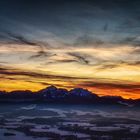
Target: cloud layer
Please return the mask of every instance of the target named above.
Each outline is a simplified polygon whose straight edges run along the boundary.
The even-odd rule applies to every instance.
[[[11,4],[9,0],[0,1],[0,80],[0,90],[7,90],[9,91],[17,89],[26,89],[37,90],[53,84],[60,87],[70,88],[79,87],[85,87],[100,95],[120,95],[126,98],[140,98],[140,92],[139,88],[140,82],[140,33],[139,18],[140,12],[139,8],[140,2],[137,0],[133,1],[129,0],[110,0],[106,1],[94,0],[95,1],[87,0],[67,1],[61,0],[57,1],[53,0],[39,1],[37,0],[33,1],[21,0],[20,2],[17,0],[13,0]]]

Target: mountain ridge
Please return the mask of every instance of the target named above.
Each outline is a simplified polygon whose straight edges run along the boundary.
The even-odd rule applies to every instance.
[[[35,92],[33,92],[29,90],[17,90],[9,92],[4,91],[0,91],[0,102],[27,102],[31,101],[40,102],[44,102],[51,103],[49,102],[70,103],[88,103],[93,104],[97,103],[104,104],[116,104],[127,105],[132,104],[130,105],[140,104],[140,99],[124,99],[123,97],[119,96],[101,96],[101,97],[96,94],[91,92],[86,89],[80,88],[74,88],[70,90],[68,90],[64,88],[58,88],[52,85],[40,90]]]

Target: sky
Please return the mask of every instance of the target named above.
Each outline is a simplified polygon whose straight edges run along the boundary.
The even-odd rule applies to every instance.
[[[121,96],[125,98],[134,98],[132,99],[140,98],[140,7],[139,9],[140,1],[138,0],[58,0],[1,0],[0,3],[0,90],[10,91],[17,90],[27,90],[36,91],[51,85],[54,85],[60,88],[72,89],[78,87],[87,89],[101,96]]]

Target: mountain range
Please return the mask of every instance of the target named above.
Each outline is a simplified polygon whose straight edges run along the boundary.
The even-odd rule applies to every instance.
[[[27,90],[24,91],[20,90],[9,92],[4,91],[0,91],[0,103],[7,102],[40,102],[45,103],[43,102],[50,103],[70,103],[75,104],[79,103],[94,104],[117,104],[131,107],[136,105],[140,105],[140,99],[135,100],[131,99],[125,99],[120,96],[101,96],[101,97],[96,94],[89,91],[85,89],[81,88],[75,88],[68,91],[67,89],[59,88],[58,88],[54,86],[50,86],[46,88],[38,91],[36,92],[34,92]]]

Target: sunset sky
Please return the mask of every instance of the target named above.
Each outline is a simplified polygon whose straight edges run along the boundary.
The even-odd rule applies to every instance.
[[[0,3],[0,90],[12,91],[15,90],[28,90],[37,91],[50,85],[54,85],[58,87],[70,89],[72,88],[79,87],[87,89],[99,95],[104,95],[121,96],[125,98],[134,98],[132,99],[140,98],[140,0],[1,0]]]

